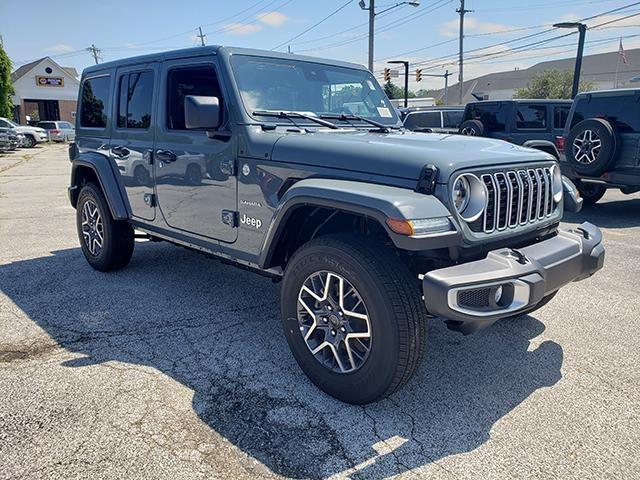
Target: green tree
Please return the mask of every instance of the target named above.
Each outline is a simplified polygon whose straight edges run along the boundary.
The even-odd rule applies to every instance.
[[[514,98],[528,98],[535,99],[558,98],[566,99],[571,98],[573,79],[573,72],[569,70],[564,71],[556,70],[546,70],[534,76],[527,88],[517,89]],[[594,88],[593,82],[587,81],[581,81],[579,85],[579,91],[586,91]]]
[[[11,61],[0,43],[0,116],[11,118],[12,114],[13,105],[11,97],[14,93],[13,86],[11,80],[11,67],[12,69]]]
[[[383,86],[385,93],[389,99],[402,98],[403,92],[403,90],[399,87],[389,80]]]

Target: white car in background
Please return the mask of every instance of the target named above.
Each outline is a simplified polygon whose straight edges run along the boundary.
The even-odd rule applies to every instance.
[[[75,138],[75,127],[70,122],[62,121],[42,121],[38,123],[38,127],[40,127],[47,131],[49,140],[58,142],[73,141]]]
[[[19,125],[12,121],[6,118],[0,117],[0,128],[11,128],[16,130],[20,134],[24,135],[23,146],[29,148],[33,147],[39,143],[48,141],[48,134],[43,128],[37,127]]]

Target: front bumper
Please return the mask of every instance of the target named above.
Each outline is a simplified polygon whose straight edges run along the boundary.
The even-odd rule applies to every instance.
[[[590,223],[584,223],[573,229],[559,231],[557,236],[520,249],[505,248],[491,251],[485,259],[432,271],[423,276],[423,291],[426,307],[431,314],[443,317],[456,325],[456,329],[468,334],[489,325],[499,319],[527,311],[536,306],[545,297],[570,282],[585,279],[603,267],[605,253],[600,230]]]

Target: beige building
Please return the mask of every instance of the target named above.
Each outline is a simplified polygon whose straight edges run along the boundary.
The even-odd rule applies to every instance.
[[[22,124],[33,122],[48,120],[52,121],[59,120],[75,123],[77,97],[80,84],[77,71],[71,67],[62,67],[49,57],[44,57],[33,62],[23,65],[10,75],[16,93],[12,98],[14,106],[14,120]]]

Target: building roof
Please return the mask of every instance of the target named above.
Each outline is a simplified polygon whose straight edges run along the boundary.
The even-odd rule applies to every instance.
[[[472,94],[480,95],[498,91],[509,91],[528,86],[534,75],[541,73],[546,70],[573,70],[575,63],[575,57],[564,59],[552,60],[539,63],[528,68],[488,74],[474,79],[468,80],[463,83],[463,103],[478,100]],[[621,85],[625,84],[640,73],[640,48],[625,51],[626,58],[628,63],[618,62],[618,51],[585,56],[583,59],[581,79],[598,83],[604,83],[609,82],[613,85],[616,69],[619,69],[618,77]],[[450,103],[459,99],[459,83],[449,87],[448,95]],[[433,96],[439,99],[444,98],[444,88],[432,92]],[[498,98],[493,98],[489,95],[489,100]]]
[[[73,67],[62,67],[50,57],[46,56],[31,62],[30,62],[19,67],[11,74],[11,79],[12,83],[14,83],[23,76],[27,74],[30,70],[46,60],[50,61],[64,71],[70,76],[77,79],[78,75],[77,70]]]

